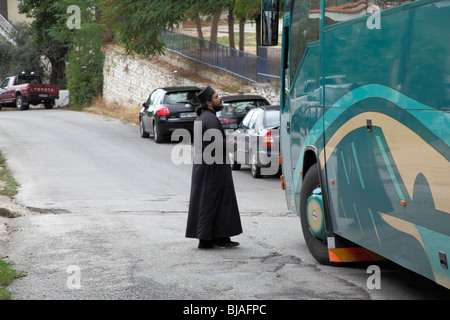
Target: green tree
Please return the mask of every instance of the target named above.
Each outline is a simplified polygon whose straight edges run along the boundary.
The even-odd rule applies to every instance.
[[[50,83],[58,84],[61,88],[65,88],[66,84],[65,77],[65,58],[68,49],[66,43],[56,40],[50,33],[52,29],[58,22],[57,15],[63,13],[62,9],[56,5],[59,1],[51,0],[29,0],[21,2],[19,6],[19,12],[27,15],[27,17],[33,18],[33,22],[31,24],[31,30],[34,36],[33,38],[33,42],[37,47],[42,48],[43,53],[51,63]]]
[[[11,67],[14,55],[14,46],[2,36],[0,34],[0,62],[1,60],[0,67],[0,82],[1,82],[7,77],[11,75],[10,72]]]
[[[228,11],[228,26],[229,42],[229,46],[234,49],[236,49],[235,42],[234,26],[235,22],[234,17],[234,12],[235,0],[231,0],[229,4]]]
[[[256,25],[256,36],[257,54],[259,51],[259,47],[261,43],[261,33],[260,31],[261,23],[260,19],[261,15],[261,0],[235,0],[234,13],[239,20],[239,50],[244,51],[244,46],[245,44],[244,39],[245,27],[245,23],[247,19],[251,19],[255,21]]]
[[[42,53],[40,49],[32,44],[33,40],[33,36],[27,23],[14,24],[14,27],[10,34],[10,36],[15,43],[15,45],[0,36],[0,81],[7,77],[24,72],[33,72],[45,78],[44,70],[42,62],[40,58]]]
[[[101,34],[101,26],[98,22],[97,15],[97,0],[27,0],[20,7],[21,12],[34,19],[31,25],[31,30],[34,35],[34,44],[42,50],[46,57],[50,60],[52,71],[49,82],[57,84],[63,89],[67,88],[70,92],[71,101],[74,106],[80,107],[89,103],[93,97],[101,93],[103,85],[103,60]]]
[[[203,4],[203,2],[201,1],[196,0],[191,2],[191,6],[186,14],[186,18],[190,19],[194,21],[196,25],[197,32],[199,39],[204,40],[204,39],[201,22],[200,14],[200,10],[202,10]]]
[[[202,41],[204,39],[203,34],[200,15],[206,16],[207,18],[211,18],[211,23],[210,42],[217,42],[218,29],[219,21],[221,14],[224,9],[229,9],[229,17],[233,18],[232,11],[232,2],[235,0],[193,0],[189,2],[190,4],[189,10],[188,10],[183,18],[193,20],[196,24],[198,36]],[[234,40],[232,37],[230,41],[230,46],[234,47]]]
[[[127,54],[135,53],[147,56],[163,53],[164,49],[164,44],[159,38],[160,32],[165,28],[170,29],[184,19],[185,15],[194,3],[190,1],[178,0],[154,0],[150,1],[144,0],[100,0],[100,6],[103,22],[111,28],[114,35],[114,41],[122,45]]]
[[[67,88],[70,93],[71,104],[76,108],[80,108],[85,105],[89,105],[92,99],[97,95],[101,94],[103,86],[103,68],[104,56],[102,50],[102,26],[99,22],[97,5],[99,1],[93,0],[60,0],[55,5],[57,11],[62,13],[57,15],[57,22],[51,29],[49,33],[52,38],[67,45],[68,51],[65,61],[67,62],[66,72]]]
[[[210,41],[217,44],[218,28],[220,20],[220,17],[224,9],[228,9],[231,5],[231,1],[229,0],[208,0],[210,1],[205,1],[205,10],[211,17],[211,24]]]

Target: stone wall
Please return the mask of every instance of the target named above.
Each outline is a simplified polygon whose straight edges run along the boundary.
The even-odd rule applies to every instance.
[[[173,54],[167,54],[161,57],[145,59],[126,55],[118,49],[109,46],[105,51],[104,76],[103,97],[107,102],[127,106],[139,106],[148,99],[149,94],[158,87],[171,86],[188,86],[192,85],[203,87],[209,84],[217,90],[220,95],[243,94],[256,94],[264,96],[273,104],[279,104],[279,88],[270,84],[260,84],[244,85],[237,79],[199,65]]]

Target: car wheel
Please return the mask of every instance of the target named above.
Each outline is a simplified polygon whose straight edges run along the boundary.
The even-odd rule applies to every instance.
[[[251,173],[253,178],[260,178],[261,176],[261,169],[257,164],[257,155],[256,153],[252,153],[251,158]]]
[[[149,136],[150,135],[146,132],[144,124],[142,120],[142,118],[139,119],[140,125],[140,134],[141,138],[148,138]]]
[[[300,218],[303,235],[307,246],[312,255],[319,263],[328,265],[332,264],[329,259],[326,238],[322,194],[320,186],[320,179],[317,164],[314,164],[306,173],[302,185],[300,196]]]
[[[162,143],[164,138],[161,134],[157,124],[156,121],[154,121],[153,126],[153,133],[154,139],[156,143]]]
[[[19,94],[16,98],[16,108],[19,110],[28,110],[28,105],[24,105],[22,96],[20,95]]]
[[[230,152],[229,152],[229,156],[230,164],[232,170],[239,170],[241,166],[241,164],[238,164],[238,163],[234,161],[234,153]]]

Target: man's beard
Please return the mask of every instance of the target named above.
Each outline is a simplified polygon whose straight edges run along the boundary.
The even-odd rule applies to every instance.
[[[223,108],[222,100],[220,103],[216,105],[215,103],[213,106],[214,111],[218,112],[219,111],[223,110],[224,106]]]

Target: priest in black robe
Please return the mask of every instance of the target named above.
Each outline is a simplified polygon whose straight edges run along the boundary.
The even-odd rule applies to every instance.
[[[216,116],[216,112],[223,109],[221,97],[208,85],[198,95],[201,104],[196,110],[197,116],[194,127],[194,161],[192,175],[189,207],[186,232],[186,237],[199,239],[198,248],[204,249],[218,247],[225,247],[230,248],[238,246],[239,242],[231,241],[230,237],[243,233],[230,165],[226,161],[226,136],[221,124]]]

